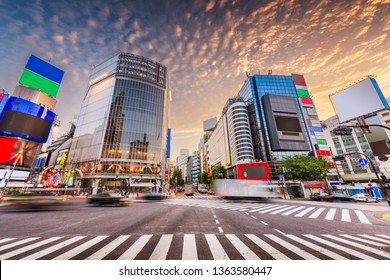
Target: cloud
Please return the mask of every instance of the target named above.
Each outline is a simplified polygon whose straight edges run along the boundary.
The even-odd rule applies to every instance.
[[[53,40],[59,44],[63,44],[64,42],[64,36],[59,34],[55,34],[53,37]]]

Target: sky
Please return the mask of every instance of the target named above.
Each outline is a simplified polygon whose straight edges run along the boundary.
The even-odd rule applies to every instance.
[[[390,96],[390,0],[285,0],[275,1],[253,0],[145,0],[141,1],[121,0],[83,0],[51,1],[33,0],[0,0],[0,87],[12,94],[17,84],[31,53],[65,71],[65,73],[57,98],[56,112],[63,132],[67,131],[73,118],[79,112],[91,69],[118,51],[128,52],[155,60],[168,67],[170,89],[172,93],[172,100],[169,105],[169,125],[172,129],[172,157],[179,155],[179,149],[189,149],[190,153],[196,150],[203,133],[203,120],[221,116],[222,108],[227,99],[236,95],[246,80],[246,72],[252,74],[267,74],[270,68],[275,75],[303,74],[321,120],[335,115],[328,96],[368,75],[374,75],[386,99]]]

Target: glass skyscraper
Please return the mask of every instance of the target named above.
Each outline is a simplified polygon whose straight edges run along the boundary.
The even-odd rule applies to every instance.
[[[126,53],[119,53],[92,69],[88,86],[77,121],[75,133],[70,150],[68,164],[81,170],[84,174],[84,178],[97,179],[99,184],[112,185],[112,179],[116,184],[124,186],[126,182],[153,182],[156,178],[161,179],[166,155],[166,144],[168,91],[167,68],[159,63],[146,58]]]

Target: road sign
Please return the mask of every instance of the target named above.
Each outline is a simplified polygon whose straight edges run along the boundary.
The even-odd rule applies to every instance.
[[[279,181],[280,180],[282,180],[283,176],[282,178],[282,174],[278,174]]]
[[[367,159],[363,158],[360,158],[358,161],[361,166],[365,166],[369,164],[368,163]]]

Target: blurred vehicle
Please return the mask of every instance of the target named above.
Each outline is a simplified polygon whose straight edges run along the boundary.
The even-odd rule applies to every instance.
[[[314,194],[310,195],[310,199],[312,200],[319,201],[329,201],[333,200],[333,196],[329,194],[325,193],[312,193]]]
[[[380,200],[376,197],[371,196],[364,193],[360,193],[353,195],[352,198],[354,201],[362,201],[367,203],[370,202],[374,202],[378,203],[379,201]]]
[[[140,199],[149,200],[162,200],[166,198],[164,194],[159,193],[155,193],[152,192],[148,193],[143,193],[140,195]]]
[[[194,195],[193,190],[191,186],[192,185],[185,185],[185,195],[188,196],[192,196]]]
[[[346,201],[352,200],[352,197],[350,195],[342,193],[332,193],[333,199],[339,200]]]
[[[98,193],[91,196],[87,198],[87,202],[88,204],[97,205],[125,205],[129,204],[129,198],[121,195],[121,194],[113,192],[101,192],[103,193]]]
[[[192,186],[195,190],[196,189],[198,188],[198,183],[193,183]]]
[[[192,191],[186,191],[185,194],[187,196],[193,196],[194,194],[195,193],[191,190]]]
[[[25,192],[15,193],[9,196],[4,197],[1,202],[5,204],[10,208],[17,209],[36,210],[40,210],[51,209],[61,205],[62,199],[55,192],[51,191],[44,191],[40,192]]]
[[[205,184],[200,184],[198,188],[199,193],[207,193],[207,189]]]
[[[177,192],[183,192],[184,190],[185,189],[181,186],[178,186],[177,188]]]

